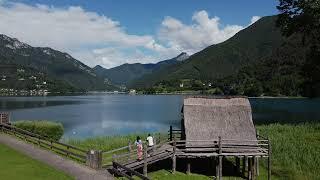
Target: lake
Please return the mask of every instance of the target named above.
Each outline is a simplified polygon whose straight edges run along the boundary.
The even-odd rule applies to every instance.
[[[180,113],[182,104],[183,96],[173,95],[138,95],[134,96],[128,95],[99,95],[67,96],[28,97],[0,97],[0,111],[10,112],[11,117],[11,121],[24,120],[47,120],[60,122],[64,125],[65,131],[64,138],[84,138],[88,137],[112,135],[148,132],[164,132],[168,130],[170,125],[180,128]],[[303,122],[320,121],[320,99],[302,99],[294,98],[290,99],[284,98],[251,98],[250,101],[253,111],[253,119],[255,124],[270,123],[278,122],[281,123],[296,123]]]

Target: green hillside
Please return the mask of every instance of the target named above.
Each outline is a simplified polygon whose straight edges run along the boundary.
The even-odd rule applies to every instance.
[[[104,79],[96,76],[92,69],[79,61],[75,59],[68,54],[49,48],[33,47],[18,40],[4,35],[0,35],[0,64],[11,64],[19,66],[25,69],[31,69],[40,73],[46,74],[50,78],[59,80],[79,90],[98,90],[112,89],[112,86],[104,82]]]
[[[161,69],[165,69],[170,66],[173,65],[177,64],[182,61],[183,61],[190,57],[185,53],[181,53],[181,54],[174,58],[167,60],[166,60],[153,64],[152,63],[148,64],[135,63],[133,64],[124,64],[113,68],[107,69],[106,69],[100,66],[99,65],[93,68],[94,72],[101,77],[109,79],[112,83],[120,85],[126,85],[130,84],[135,80],[140,78],[145,75],[149,75],[150,74],[158,71]]]
[[[188,79],[211,80],[223,78],[237,73],[241,67],[260,61],[265,57],[270,56],[273,52],[276,49],[281,45],[284,39],[281,35],[280,29],[275,27],[276,16],[271,16],[269,17],[264,17],[252,25],[236,34],[235,36],[224,42],[219,44],[210,46],[199,52],[193,55],[186,61],[170,67],[164,70],[155,72],[151,75],[144,76],[139,80],[132,84],[135,87],[144,87],[152,85],[162,80],[175,80]]]

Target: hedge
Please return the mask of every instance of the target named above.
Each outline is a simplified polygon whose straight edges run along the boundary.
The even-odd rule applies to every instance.
[[[64,133],[64,129],[62,124],[54,122],[41,120],[42,121],[18,121],[14,123],[15,126],[22,129],[26,130],[39,135],[48,137],[51,139],[58,141],[62,137]]]

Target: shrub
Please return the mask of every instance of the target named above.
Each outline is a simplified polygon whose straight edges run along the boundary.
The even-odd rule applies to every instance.
[[[63,125],[60,123],[53,122],[49,121],[18,121],[13,124],[17,127],[31,132],[39,135],[48,137],[51,139],[58,141],[62,137],[64,132]]]

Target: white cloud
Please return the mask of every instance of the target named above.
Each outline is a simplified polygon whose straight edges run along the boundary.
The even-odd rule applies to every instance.
[[[16,38],[33,46],[46,46],[69,53],[76,58],[91,66],[99,64],[108,68],[125,63],[133,63],[137,62],[148,63],[173,57],[183,51],[190,53],[196,52],[210,45],[222,42],[229,38],[245,27],[234,25],[230,25],[222,26],[218,17],[209,18],[208,13],[204,11],[197,12],[192,16],[193,24],[187,25],[177,19],[170,17],[166,17],[163,21],[158,34],[154,35],[140,35],[128,34],[121,25],[120,22],[114,20],[109,17],[85,10],[80,7],[71,6],[67,8],[60,8],[44,5],[38,5],[32,6],[20,3],[11,3],[5,2],[3,5],[4,0],[0,0],[0,33]],[[258,17],[253,17],[251,22],[256,21]]]
[[[250,25],[254,23],[260,19],[262,18],[259,16],[254,16],[251,18],[251,22]]]
[[[159,33],[159,38],[171,48],[181,51],[186,51],[189,53],[194,53],[210,45],[220,43],[226,40],[231,37],[244,28],[243,26],[235,25],[230,25],[222,26],[218,17],[210,18],[206,11],[199,11],[192,16],[193,24],[189,25],[184,24],[178,20],[174,18],[170,17],[166,17],[162,23],[162,26]]]

